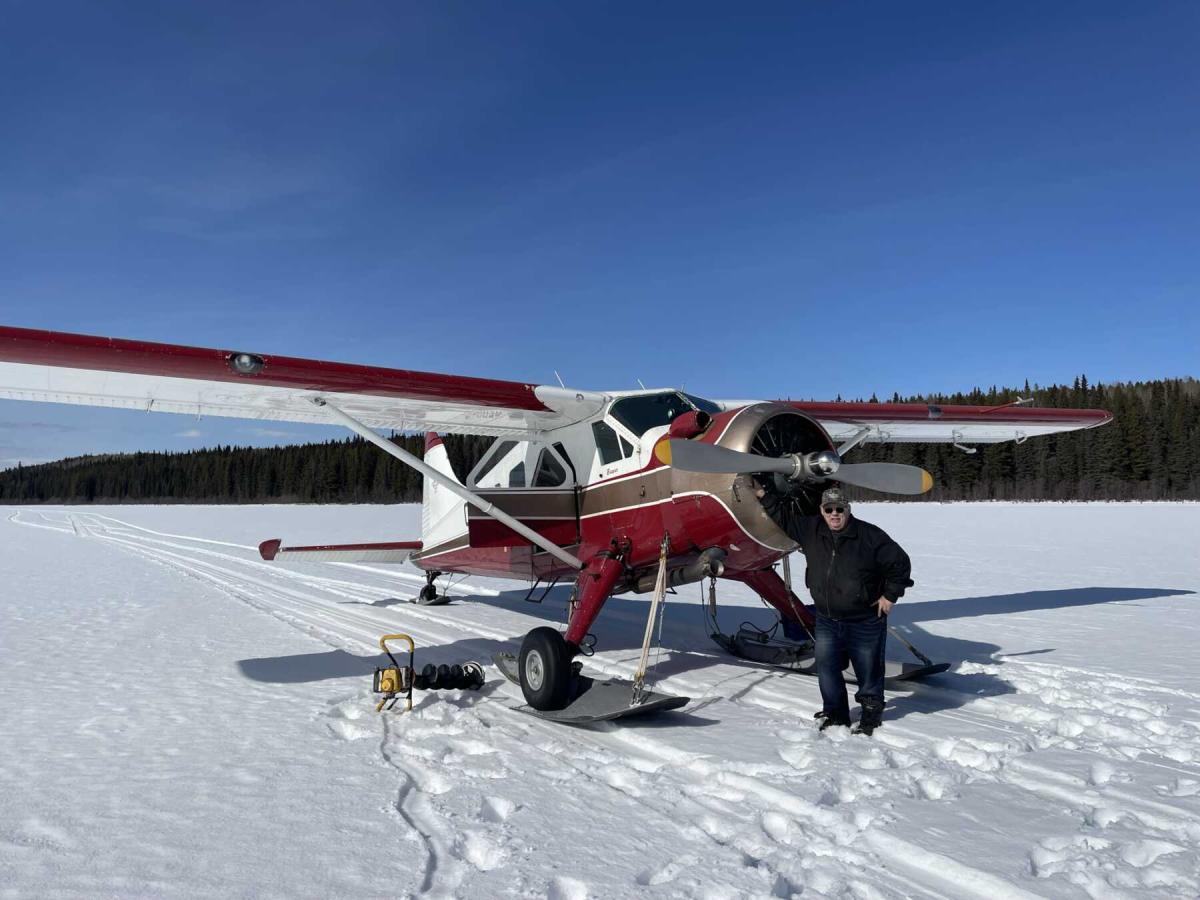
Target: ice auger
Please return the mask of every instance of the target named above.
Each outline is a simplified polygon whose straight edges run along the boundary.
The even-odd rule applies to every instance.
[[[415,643],[408,634],[384,634],[378,642],[393,665],[386,667],[378,667],[374,670],[373,691],[384,695],[375,708],[377,712],[392,708],[401,695],[406,701],[405,712],[412,709],[412,690],[477,690],[484,685],[484,672],[481,664],[471,661],[462,664],[446,665],[426,664],[418,674],[415,669]],[[387,646],[387,641],[405,641],[408,646],[408,665],[401,666]]]

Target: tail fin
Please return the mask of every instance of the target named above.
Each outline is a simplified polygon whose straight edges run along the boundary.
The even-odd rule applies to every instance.
[[[438,482],[424,478],[422,499],[422,538],[425,547],[432,547],[466,532],[465,502]],[[445,446],[437,433],[428,431],[425,436],[424,462],[456,483],[461,484],[453,472]]]

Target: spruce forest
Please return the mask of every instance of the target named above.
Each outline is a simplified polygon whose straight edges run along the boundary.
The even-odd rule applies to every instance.
[[[1192,378],[1093,386],[1082,375],[1070,386],[977,390],[967,393],[913,397],[892,396],[888,401],[995,406],[1030,397],[1034,406],[1104,408],[1114,414],[1114,422],[1097,429],[981,447],[972,455],[947,444],[866,445],[853,452],[851,461],[894,461],[922,466],[934,475],[935,488],[921,500],[1200,500],[1200,382]],[[422,476],[359,438],[338,441],[271,448],[218,447],[182,453],[143,453],[81,457],[0,471],[0,503],[398,503],[420,501]],[[447,435],[444,441],[456,472],[462,479],[491,443],[490,437]],[[418,456],[422,453],[423,436],[399,435],[392,440]]]

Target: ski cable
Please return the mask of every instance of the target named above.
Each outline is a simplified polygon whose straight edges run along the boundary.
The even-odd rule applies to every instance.
[[[656,670],[661,651],[662,612],[665,608],[665,601],[667,577],[667,563],[670,543],[669,534],[665,532],[660,547],[659,566],[647,621],[638,669],[634,677],[632,702],[634,706],[641,703],[645,693],[645,679],[651,640],[654,633],[655,620],[658,619],[659,629],[658,651],[654,666]]]

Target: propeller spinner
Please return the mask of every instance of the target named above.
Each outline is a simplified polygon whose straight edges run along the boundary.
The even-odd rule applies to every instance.
[[[843,463],[838,453],[828,450],[805,454],[788,454],[781,457],[770,457],[732,450],[721,446],[688,440],[671,439],[659,443],[655,451],[660,461],[681,470],[699,473],[722,474],[776,473],[792,481],[820,482],[834,478],[844,483],[884,493],[915,495],[929,491],[934,483],[931,474],[916,466],[892,463]]]

